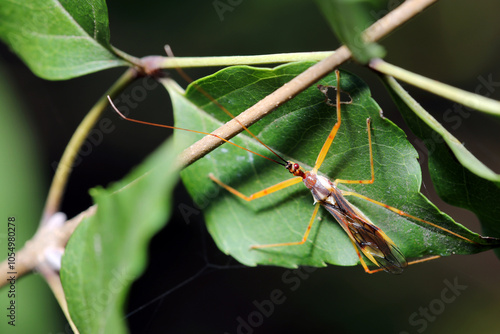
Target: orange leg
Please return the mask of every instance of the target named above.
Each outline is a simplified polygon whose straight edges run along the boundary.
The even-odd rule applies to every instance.
[[[237,190],[229,186],[218,179],[210,172],[209,176],[212,180],[222,187],[236,196],[247,201],[251,201],[255,199],[260,198],[298,183],[302,181],[302,177],[295,177],[281,182],[257,192],[249,196],[243,194]]]
[[[256,249],[274,247],[290,246],[295,245],[301,245],[305,243],[306,242],[311,230],[311,228],[315,220],[319,207],[320,207],[320,203],[316,203],[313,213],[306,230],[301,240],[300,241],[292,242],[276,243],[272,244],[258,245],[254,245],[249,248],[253,249]]]
[[[342,191],[342,195],[347,196],[355,196],[361,198],[370,202],[376,204],[396,213],[399,215],[407,217],[434,227],[450,234],[467,241],[471,243],[475,242],[452,231],[430,222],[409,214],[401,210],[388,205],[370,198],[366,196],[353,192],[349,191]]]
[[[356,251],[360,259],[360,263],[361,263],[366,273],[371,274],[383,271],[384,270],[383,268],[379,268],[371,270],[368,267],[362,257],[357,248],[356,247]],[[436,259],[441,258],[439,257],[441,256],[437,255],[436,256],[432,256],[422,259],[421,259],[410,261],[406,264],[411,265],[416,264]]]
[[[237,190],[229,186],[218,179],[210,172],[209,176],[212,180],[222,187],[236,196],[247,201],[251,201],[258,198],[265,196],[277,191],[298,183],[302,181],[302,177],[295,177],[284,181],[277,184],[264,189],[249,196],[243,194]],[[249,248],[253,249],[286,246],[296,245],[300,245],[306,242],[315,218],[319,209],[320,203],[316,203],[313,213],[306,230],[301,241],[293,242],[288,242],[271,244],[259,245],[254,245]]]
[[[339,84],[340,82],[340,75],[338,70],[336,70],[336,78],[337,82],[336,87],[336,101],[337,117],[337,121],[333,127],[321,149],[319,153],[316,161],[314,167],[311,172],[313,173],[317,173],[325,159],[328,152],[339,129],[341,125],[341,111],[340,88]],[[371,131],[370,130],[371,119],[369,117],[367,120],[367,124],[369,147],[370,158],[371,178],[370,180],[346,180],[338,179],[334,181],[335,185],[339,183],[372,184],[375,178],[374,175],[374,169],[372,149]]]
[[[340,75],[338,70],[335,71],[336,77],[336,101],[337,117],[337,121],[333,127],[326,140],[322,148],[319,153],[313,169],[312,168],[312,173],[317,173],[323,162],[336,135],[341,124],[340,89]]]

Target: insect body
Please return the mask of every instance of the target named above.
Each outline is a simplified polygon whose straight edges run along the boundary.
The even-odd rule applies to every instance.
[[[333,182],[317,173],[326,156],[329,149],[341,124],[340,103],[340,90],[339,86],[340,76],[337,70],[337,95],[336,99],[337,115],[337,121],[324,144],[317,158],[314,168],[310,171],[303,170],[299,164],[289,161],[284,164],[285,168],[295,177],[258,192],[250,196],[246,196],[233,188],[223,183],[212,174],[209,175],[211,179],[238,197],[250,201],[267,195],[302,181],[307,188],[311,191],[315,205],[314,211],[302,240],[298,241],[261,245],[255,245],[250,248],[255,249],[305,244],[320,206],[324,207],[337,221],[349,237],[355,249],[366,272],[371,273],[379,270],[370,270],[360,254],[359,250],[373,263],[384,270],[393,273],[400,273],[407,265],[407,261],[402,253],[390,238],[356,207],[345,199],[342,190],[337,188],[337,183],[374,183],[374,174],[370,127],[371,119],[367,120],[368,137],[370,154],[370,162],[372,178],[368,180],[337,180]]]
[[[292,166],[290,172],[303,178],[303,181],[306,187],[311,190],[315,202],[325,208],[337,221],[350,238],[356,250],[361,250],[364,255],[373,263],[387,271],[394,273],[401,273],[403,269],[407,266],[407,262],[403,254],[392,241],[381,229],[377,227],[358,209],[346,200],[339,189],[329,179],[311,172],[303,172],[298,165],[290,163]]]

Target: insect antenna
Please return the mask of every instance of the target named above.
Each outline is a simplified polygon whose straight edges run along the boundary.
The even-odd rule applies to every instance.
[[[111,99],[109,95],[107,97],[110,104],[114,110],[122,119],[133,122],[157,127],[170,128],[168,129],[181,130],[200,134],[213,136],[225,142],[244,150],[259,156],[273,162],[281,165],[286,167],[286,164],[263,155],[241,146],[215,134],[206,132],[189,129],[172,126],[139,120],[134,119],[127,117],[122,113],[118,109],[114,104]]]

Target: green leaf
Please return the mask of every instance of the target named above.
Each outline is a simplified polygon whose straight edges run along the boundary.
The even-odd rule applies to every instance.
[[[376,21],[379,17],[379,10],[386,6],[386,1],[376,0],[315,0],[339,40],[348,47],[356,60],[363,64],[367,64],[371,58],[382,58],[385,54],[385,50],[379,45],[375,43],[368,43],[364,41],[362,35],[363,31]]]
[[[385,82],[395,102],[412,132],[422,140],[428,151],[428,161],[429,169],[434,186],[439,196],[449,204],[467,209],[475,213],[481,222],[485,234],[500,238],[500,207],[497,202],[500,197],[500,177],[483,164],[474,156],[454,137],[416,102],[393,78],[385,77]]]
[[[105,190],[101,188],[93,189],[91,193],[97,206],[97,211],[95,215],[83,221],[69,240],[62,262],[61,277],[71,317],[81,333],[125,333],[126,329],[123,311],[126,294],[134,280],[141,275],[145,268],[148,243],[155,233],[163,227],[171,211],[172,192],[177,180],[177,171],[172,162],[175,161],[176,151],[169,140],[148,159],[124,179]]]
[[[198,205],[203,208],[208,228],[219,248],[246,265],[269,264],[290,267],[301,265],[322,266],[326,263],[341,265],[353,265],[358,263],[358,258],[347,236],[333,218],[322,208],[305,245],[255,250],[248,249],[251,245],[298,241],[302,238],[313,211],[313,199],[309,192],[301,183],[251,202],[244,201],[219,188],[206,176],[210,171],[224,182],[248,195],[291,177],[283,167],[227,144],[184,170],[181,174],[184,183]],[[353,103],[342,106],[342,124],[320,172],[332,179],[336,178],[357,180],[370,178],[370,170],[366,120],[371,116],[375,172],[375,184],[339,186],[343,189],[350,189],[456,232],[477,243],[470,243],[429,226],[396,214],[382,207],[355,197],[349,199],[391,238],[409,259],[432,255],[469,254],[489,249],[499,244],[494,241],[486,240],[455,223],[446,215],[437,210],[419,191],[421,184],[421,175],[416,152],[406,139],[405,134],[390,121],[380,117],[380,108],[371,97],[368,87],[358,78],[346,72],[341,72],[341,89],[349,93]],[[327,106],[324,95],[314,86],[278,108],[270,115],[252,126],[251,131],[286,158],[299,163],[306,169],[311,169],[324,142],[336,121],[335,107]],[[196,83],[223,105],[236,114],[246,109],[309,67],[312,63],[296,63],[271,69],[262,69],[247,67],[232,67],[200,80]],[[185,97],[170,89],[175,110],[176,126],[210,132],[230,119],[192,85],[187,90]],[[235,143],[268,156],[273,156],[247,134],[241,134],[233,139]],[[182,131],[176,131],[176,142],[185,145],[199,139],[200,135]],[[317,83],[335,86],[335,75],[330,75]]]
[[[30,68],[37,75],[43,78],[53,80],[59,80],[71,78],[109,68],[128,65],[127,63],[116,56],[111,50],[107,9],[105,0],[76,1],[32,0],[28,2],[19,0],[12,1],[1,1],[0,10],[0,37]]]

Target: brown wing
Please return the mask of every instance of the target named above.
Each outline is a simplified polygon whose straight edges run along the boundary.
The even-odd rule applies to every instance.
[[[322,203],[326,210],[331,213],[351,239],[366,257],[372,262],[386,271],[395,274],[400,274],[407,265],[406,259],[402,253],[394,243],[381,229],[376,226],[358,209],[351,205],[338,191],[331,195],[335,198],[336,205],[326,203]]]

